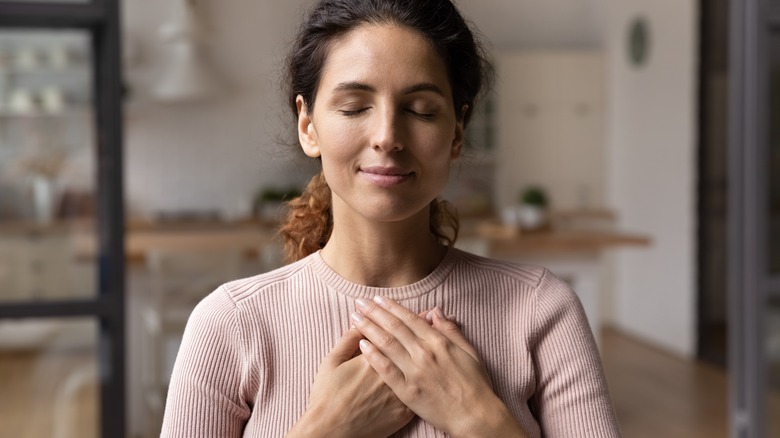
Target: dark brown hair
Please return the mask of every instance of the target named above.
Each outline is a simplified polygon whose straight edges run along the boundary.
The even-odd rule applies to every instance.
[[[289,107],[297,120],[298,113],[296,99],[300,95],[309,111],[313,111],[322,71],[331,44],[335,39],[364,24],[394,24],[412,29],[420,33],[435,49],[445,63],[452,91],[452,97],[457,117],[466,125],[470,119],[475,104],[491,78],[492,70],[474,33],[455,6],[450,0],[322,0],[317,3],[302,22],[295,41],[287,59],[286,90]],[[300,259],[322,248],[329,238],[332,230],[331,192],[321,172],[312,179],[301,196],[289,202],[287,218],[279,230],[285,242],[285,255],[288,262]],[[444,201],[434,200],[430,205],[430,230],[442,243],[453,245],[458,233],[458,219],[454,208]],[[460,113],[465,104],[466,110]]]

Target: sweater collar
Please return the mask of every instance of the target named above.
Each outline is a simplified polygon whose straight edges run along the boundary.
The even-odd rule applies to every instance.
[[[461,252],[457,249],[448,246],[447,251],[438,266],[427,276],[416,282],[405,286],[388,288],[382,287],[372,287],[351,282],[334,271],[323,259],[320,250],[310,256],[310,265],[315,274],[319,278],[338,293],[356,298],[366,298],[370,299],[375,296],[380,295],[397,301],[421,296],[431,291],[441,284],[452,271],[460,258]]]

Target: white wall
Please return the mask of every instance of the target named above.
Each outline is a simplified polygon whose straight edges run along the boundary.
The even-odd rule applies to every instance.
[[[609,110],[607,134],[608,199],[620,215],[622,229],[639,231],[653,236],[652,246],[646,249],[622,250],[615,256],[613,323],[623,330],[686,356],[695,354],[695,195],[696,105],[697,13],[694,0],[609,0],[607,33]],[[629,22],[638,15],[646,17],[650,25],[651,37],[649,62],[639,69],[628,64],[626,53],[626,38]]]
[[[150,100],[150,93],[166,53],[156,35],[157,30],[172,14],[171,2],[155,0],[132,0],[123,2],[125,34],[137,53],[137,60],[127,71],[133,97],[126,109],[126,194],[133,212],[143,214],[182,210],[219,210],[229,215],[246,206],[254,192],[262,185],[284,186],[304,180],[308,172],[300,169],[300,163],[291,159],[299,156],[298,151],[280,144],[277,139],[290,137],[291,121],[282,102],[279,81],[285,49],[301,16],[304,0],[272,1],[226,0],[218,2],[201,2],[204,21],[210,29],[208,48],[210,56],[228,87],[224,95],[207,102],[184,105],[165,105]]]
[[[591,49],[604,47],[604,34],[603,30],[605,21],[604,6],[605,0],[454,0],[466,17],[474,22],[482,34],[498,49],[507,50],[524,49]]]

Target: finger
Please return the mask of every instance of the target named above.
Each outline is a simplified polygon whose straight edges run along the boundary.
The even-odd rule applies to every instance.
[[[434,309],[433,308],[429,308],[417,314],[420,318],[424,318],[430,323],[428,324],[432,324],[432,313]],[[358,349],[356,349],[352,357],[356,357],[363,353],[361,351],[358,347]],[[449,316],[448,314],[448,319],[455,321],[455,317],[453,316]],[[354,325],[352,327],[354,330]],[[362,335],[361,333],[361,337],[362,339]]]
[[[481,363],[481,360],[477,352],[468,340],[464,337],[457,324],[445,316],[442,310],[437,306],[432,312],[432,326],[458,347],[465,351],[477,361]]]
[[[357,330],[377,349],[385,356],[400,366],[404,366],[408,363],[410,355],[403,342],[399,341],[399,336],[407,338],[404,342],[408,345],[412,345],[409,339],[412,338],[417,339],[400,321],[393,317],[395,323],[391,322],[390,324],[395,326],[390,331],[386,330],[363,313],[363,311],[358,310],[352,314],[352,321]],[[372,315],[374,319],[387,319],[390,315],[382,309],[378,308],[364,310]],[[367,307],[364,305],[358,304],[358,309]],[[383,311],[385,315],[377,315]]]
[[[388,356],[389,352],[385,350],[386,342],[393,343],[388,337],[394,338],[407,350],[418,344],[420,340],[410,326],[416,324],[423,324],[428,330],[432,330],[429,323],[412,311],[398,304],[393,302],[397,308],[395,314],[380,304],[381,300],[370,301],[359,299],[355,303],[359,312],[368,321],[362,326],[356,325],[366,337],[370,339],[374,345]],[[374,337],[370,337],[366,330],[370,330]]]
[[[400,369],[377,348],[368,340],[364,339],[359,342],[359,348],[363,355],[370,365],[377,373],[382,380],[395,392],[405,380],[404,375]]]
[[[433,323],[433,318],[435,307],[424,312],[421,312],[419,315],[424,318],[431,324]],[[446,319],[450,320],[452,322],[457,325],[458,328],[461,328],[461,326],[454,315],[446,315]]]
[[[385,328],[389,328],[383,324],[395,324],[394,319],[400,320],[416,338],[410,340],[416,343],[419,339],[423,339],[435,333],[431,329],[430,324],[426,319],[421,317],[405,307],[390,299],[379,296],[375,296],[372,305],[376,305],[380,309],[385,310],[388,317],[384,320],[376,321]],[[383,312],[376,312],[380,316],[386,314]],[[403,341],[403,338],[398,338]]]
[[[325,368],[334,369],[343,363],[353,358],[355,354],[359,349],[359,341],[364,337],[356,328],[351,328],[342,336],[331,351],[323,358],[322,367]]]

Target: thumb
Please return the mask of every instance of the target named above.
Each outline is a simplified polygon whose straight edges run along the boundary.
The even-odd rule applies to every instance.
[[[334,369],[343,363],[353,358],[355,354],[359,349],[359,341],[364,337],[356,328],[350,328],[339,340],[331,351],[324,358],[321,366],[324,368]]]

